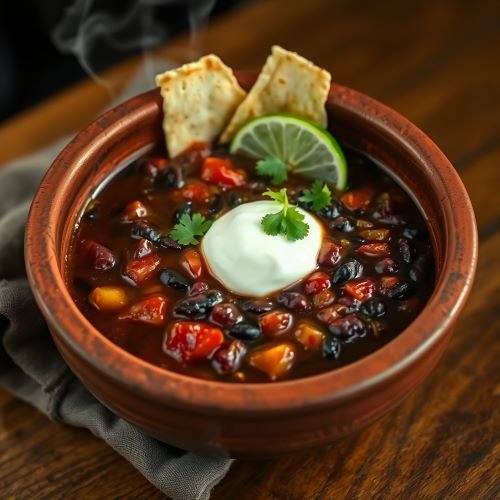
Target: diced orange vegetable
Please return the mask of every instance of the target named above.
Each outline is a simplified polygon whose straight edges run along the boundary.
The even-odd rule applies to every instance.
[[[322,346],[325,336],[323,332],[306,323],[300,323],[294,333],[294,334],[297,339],[306,349],[313,350],[319,350]]]
[[[374,280],[370,279],[359,279],[357,280],[353,280],[347,283],[344,287],[345,291],[354,299],[361,301],[366,301],[372,297],[376,290],[377,286]]]
[[[364,210],[368,208],[371,203],[372,199],[374,195],[374,191],[370,188],[360,188],[362,189],[353,190],[346,193],[342,195],[341,200],[344,205],[350,210]]]
[[[128,296],[124,288],[110,286],[96,287],[89,295],[88,298],[89,302],[98,310],[104,312],[109,312],[118,310],[125,306],[128,302]]]
[[[356,249],[356,253],[368,257],[382,257],[388,255],[390,252],[390,247],[388,243],[382,242],[377,243],[367,243],[362,245]]]
[[[390,229],[366,229],[360,232],[360,236],[369,241],[387,241],[390,236]]]
[[[316,309],[321,309],[330,305],[334,302],[335,298],[335,294],[331,289],[327,289],[318,293],[313,296],[313,304]]]
[[[374,223],[370,221],[362,219],[357,219],[356,222],[356,226],[359,228],[372,228],[374,225]]]
[[[199,252],[192,248],[190,248],[183,252],[182,256],[180,261],[182,266],[188,273],[193,279],[199,278],[202,272],[202,261]]]
[[[391,289],[397,285],[399,284],[399,278],[398,278],[394,276],[385,276],[380,278],[380,291],[384,294],[385,294]]]
[[[251,353],[249,357],[249,361],[250,365],[267,374],[272,381],[284,375],[292,368],[296,355],[295,347],[288,343],[282,343],[282,344],[260,349]]]
[[[323,322],[328,324],[344,316],[348,313],[348,309],[345,305],[341,304],[335,304],[331,306],[320,310],[319,310],[316,315],[319,320]]]
[[[207,203],[212,199],[212,194],[210,190],[208,185],[204,182],[200,181],[191,181],[186,184],[181,190],[181,194],[183,198],[199,203]]]

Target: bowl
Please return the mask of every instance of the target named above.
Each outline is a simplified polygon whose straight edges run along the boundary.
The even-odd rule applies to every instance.
[[[428,222],[436,259],[436,288],[422,312],[399,336],[377,351],[354,363],[330,372],[295,380],[263,384],[233,384],[193,378],[156,367],[124,351],[97,331],[76,307],[67,289],[66,259],[74,226],[90,196],[111,175],[162,141],[162,105],[159,91],[153,90],[126,101],[98,118],[79,133],[65,148],[47,171],[34,198],[26,227],[25,256],[29,281],[36,300],[48,324],[55,343],[70,368],[90,392],[108,408],[153,436],[171,445],[205,454],[239,457],[262,458],[329,443],[370,423],[394,407],[419,386],[440,358],[471,289],[477,262],[477,231],[472,207],[465,189],[453,167],[434,143],[412,123],[386,106],[354,90],[333,84],[327,102],[331,132],[341,140],[365,152],[380,162],[403,183],[419,204]],[[248,89],[255,80],[255,73],[239,72],[237,76],[242,86]]]

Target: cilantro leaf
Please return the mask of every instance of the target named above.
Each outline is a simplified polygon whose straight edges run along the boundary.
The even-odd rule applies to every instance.
[[[281,184],[287,180],[288,176],[287,170],[287,166],[281,159],[274,155],[267,155],[266,158],[257,162],[256,169],[257,173],[262,176],[267,176],[271,178],[271,183],[275,185]]]
[[[303,195],[299,197],[300,201],[312,204],[313,210],[318,211],[327,206],[331,204],[332,199],[331,192],[328,186],[320,181],[319,180],[315,180],[310,190],[305,189]]]
[[[281,234],[291,241],[302,239],[308,234],[309,228],[308,224],[304,222],[304,215],[299,212],[296,207],[289,205],[286,187],[277,192],[269,190],[262,194],[276,201],[283,206],[279,212],[267,214],[262,218],[261,223],[266,234],[274,236]]]
[[[173,228],[169,235],[173,239],[182,245],[189,245],[191,244],[195,245],[199,243],[199,240],[195,237],[200,237],[204,235],[211,226],[212,222],[199,213],[195,213],[191,216],[185,213],[181,217],[179,222]]]

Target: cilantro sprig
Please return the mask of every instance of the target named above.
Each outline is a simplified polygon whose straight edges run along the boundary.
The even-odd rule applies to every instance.
[[[199,213],[194,213],[192,216],[185,213],[180,218],[179,222],[173,228],[169,235],[173,239],[182,245],[188,245],[192,244],[195,245],[199,243],[198,237],[200,237],[204,235],[212,225],[212,221],[208,220],[202,215]]]
[[[308,224],[304,222],[304,216],[298,211],[296,207],[290,205],[287,194],[287,189],[284,188],[279,191],[274,191],[268,190],[262,194],[282,204],[282,208],[279,212],[267,214],[262,218],[261,223],[266,234],[274,236],[279,235],[284,235],[288,240],[293,241],[302,239],[308,234],[309,230]]]
[[[315,180],[310,190],[308,189],[304,190],[303,194],[299,198],[300,201],[307,203],[311,203],[313,210],[318,211],[327,206],[331,204],[332,200],[331,192],[328,186],[319,180]]]
[[[270,182],[274,185],[278,185],[283,183],[287,180],[288,176],[288,168],[284,161],[275,155],[268,155],[263,159],[258,161],[256,165],[256,170],[259,175],[264,176],[270,177]]]

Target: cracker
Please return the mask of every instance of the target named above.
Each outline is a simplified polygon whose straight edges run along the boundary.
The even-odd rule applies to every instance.
[[[290,113],[310,120],[325,128],[327,121],[325,104],[330,87],[331,75],[325,70],[320,68],[298,54],[286,50],[278,46],[273,46],[272,51],[260,73],[256,82],[246,97],[240,105],[220,138],[220,142],[228,142],[243,124],[256,117],[276,113]]]
[[[217,56],[210,54],[193,63],[186,64],[174,70],[170,70],[156,76],[156,85],[160,87],[163,100],[164,119],[163,125],[169,157],[175,157],[197,142],[212,142],[224,130],[238,106],[247,94],[239,85],[231,69],[225,65]]]

